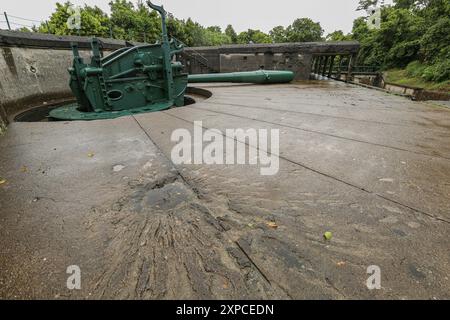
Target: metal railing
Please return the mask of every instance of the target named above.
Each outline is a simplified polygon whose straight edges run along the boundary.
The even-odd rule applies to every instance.
[[[380,73],[380,67],[378,66],[358,66],[358,65],[352,67],[352,72],[355,73],[366,73],[373,74]],[[339,72],[343,73],[348,72],[348,65],[344,65],[342,66],[335,66],[333,69],[333,73],[339,73]]]
[[[191,53],[189,53],[185,51],[183,53],[187,56],[193,59],[197,62],[203,66],[207,68],[212,72],[217,72],[210,64],[207,58],[199,52],[194,49],[191,46],[190,49],[189,49]],[[171,39],[172,38],[181,43],[183,46],[187,47],[189,46],[182,41],[171,35]]]

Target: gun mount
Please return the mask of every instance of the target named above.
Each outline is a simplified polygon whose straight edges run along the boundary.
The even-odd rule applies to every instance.
[[[225,74],[196,75],[190,76],[182,71],[184,66],[174,58],[176,54],[183,51],[183,45],[175,39],[169,40],[166,23],[166,12],[162,6],[157,6],[148,1],[149,7],[159,12],[161,17],[162,37],[161,41],[155,44],[126,47],[120,49],[103,58],[101,56],[99,39],[94,38],[91,43],[92,51],[92,56],[89,64],[85,63],[79,53],[77,44],[72,43],[73,59],[73,66],[69,69],[70,77],[70,87],[78,102],[55,109],[50,112],[50,118],[58,120],[91,120],[116,118],[127,115],[165,110],[174,106],[179,107],[183,105],[188,81],[195,82],[236,82],[259,83],[283,83],[292,81],[294,77],[293,73],[289,71],[269,71],[261,70],[253,72],[245,72]]]

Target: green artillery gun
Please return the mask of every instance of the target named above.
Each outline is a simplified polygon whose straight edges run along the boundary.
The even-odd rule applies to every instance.
[[[270,71],[262,70],[251,72],[242,72],[223,74],[213,74],[189,75],[183,71],[184,66],[179,62],[175,60],[176,54],[183,52],[183,45],[175,39],[169,40],[166,24],[166,12],[162,6],[157,6],[148,1],[149,6],[160,13],[162,21],[162,41],[156,44],[127,47],[121,48],[102,59],[98,40],[94,38],[91,43],[92,53],[90,64],[86,64],[80,56],[77,45],[72,43],[73,58],[73,66],[69,69],[70,77],[70,87],[78,102],[57,108],[50,112],[50,118],[57,120],[87,120],[110,119],[128,115],[165,110],[174,106],[179,107],[184,105],[185,94],[188,82],[196,83],[215,82],[275,83],[284,83],[292,81],[294,77],[293,73],[289,71]]]

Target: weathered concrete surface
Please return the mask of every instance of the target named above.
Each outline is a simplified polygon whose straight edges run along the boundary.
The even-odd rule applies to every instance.
[[[328,81],[266,86],[207,85],[214,94],[210,99],[192,106],[108,121],[60,123],[14,123],[0,140],[0,176],[8,181],[0,187],[0,298],[275,298],[285,299],[414,298],[450,298],[449,230],[450,214],[450,110],[358,87]],[[193,132],[193,122],[202,120],[204,128],[280,128],[280,172],[274,176],[261,176],[258,166],[173,165],[169,159],[173,144],[170,140],[172,131],[181,127]],[[79,264],[82,271],[82,291],[66,290],[66,267]],[[382,273],[382,290],[369,291],[365,285],[369,265],[380,265]],[[326,231],[333,231],[333,239],[326,243],[321,236]],[[279,228],[268,227],[268,222],[275,223]]]
[[[0,115],[0,134],[1,136],[4,132],[5,130],[6,132],[6,122]]]
[[[71,51],[67,50],[51,50],[35,48],[5,47],[0,47],[0,118],[12,120],[11,118],[21,111],[32,106],[38,106],[51,100],[72,97],[74,97],[68,85],[70,76],[67,70],[71,66],[73,57]],[[90,62],[90,52],[86,50],[81,50],[80,54],[86,62]]]

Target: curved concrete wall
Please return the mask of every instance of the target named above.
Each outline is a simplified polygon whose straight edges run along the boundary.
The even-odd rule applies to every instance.
[[[89,62],[90,52],[90,42],[91,38],[85,37],[60,36],[32,33],[26,33],[0,30],[0,131],[18,113],[31,107],[62,99],[73,98],[69,86],[69,75],[67,70],[72,64],[71,41],[79,44],[81,57]],[[104,55],[127,44],[123,41],[105,39],[100,39]]]
[[[0,95],[2,103],[3,112],[9,117],[34,104],[37,105],[51,99],[70,97],[71,93],[69,86],[69,76],[67,69],[71,65],[72,55],[69,50],[56,50],[29,48],[9,47],[4,47],[0,49],[1,53],[0,62]],[[88,57],[88,51],[82,52],[83,56]]]

